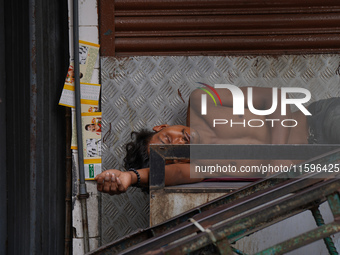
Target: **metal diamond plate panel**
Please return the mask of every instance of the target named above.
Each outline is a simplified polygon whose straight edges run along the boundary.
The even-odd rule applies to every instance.
[[[143,128],[151,128],[156,125],[167,123],[172,124],[185,124],[186,109],[190,93],[198,86],[197,82],[204,82],[212,85],[216,83],[228,83],[240,86],[286,87],[290,86],[308,88],[312,93],[312,100],[336,96],[340,96],[339,68],[340,60],[340,55],[291,55],[287,56],[269,56],[239,57],[219,56],[132,57],[122,58],[102,57],[101,61],[103,128],[103,170],[112,168],[121,169],[124,156],[124,144],[129,141],[131,131],[137,131]],[[123,236],[138,228],[148,227],[148,195],[135,188],[130,188],[126,194],[111,197],[104,194],[101,201],[101,227],[102,245]]]

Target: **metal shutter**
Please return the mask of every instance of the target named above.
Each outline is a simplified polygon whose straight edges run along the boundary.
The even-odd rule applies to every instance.
[[[257,0],[249,1],[227,0],[116,0],[99,0],[101,56],[171,55],[237,55],[284,54],[335,53],[340,49],[340,2],[336,0],[269,0],[265,1]]]

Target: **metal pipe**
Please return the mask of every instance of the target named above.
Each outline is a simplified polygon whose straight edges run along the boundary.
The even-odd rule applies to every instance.
[[[319,209],[319,206],[312,208],[311,211],[314,218],[318,227],[326,225],[325,224],[323,218]],[[338,255],[338,253],[336,248],[333,242],[333,241],[330,236],[328,236],[323,239],[328,250],[330,255]]]
[[[238,239],[247,235],[259,228],[263,228],[277,221],[286,218],[310,208],[310,204],[317,202],[321,203],[326,200],[325,198],[338,190],[340,183],[339,179],[330,179],[295,194],[282,200],[248,213],[244,216],[234,218],[231,220],[209,228],[216,238],[217,242],[225,238],[231,243]],[[207,233],[203,232],[194,236],[179,242],[176,242],[168,246],[162,247],[162,251],[167,254],[188,253],[210,244],[211,241]],[[319,229],[326,229],[333,224],[336,226],[336,231],[331,230],[326,234],[329,236],[340,230],[340,226],[338,223],[331,223],[325,227],[321,227],[314,231],[319,233]],[[320,237],[324,238],[325,236]]]
[[[339,232],[340,230],[340,224],[336,222],[332,222],[332,223],[325,225],[322,226],[316,229],[309,231],[298,236],[285,241],[260,252],[259,252],[254,255],[280,254],[285,254],[289,252],[290,251],[294,250],[303,246],[319,240],[326,237]],[[335,253],[330,253],[333,254]]]
[[[82,220],[84,240],[84,249],[85,253],[89,252],[89,240],[88,225],[87,206],[86,202],[89,195],[86,189],[85,177],[84,168],[83,145],[82,140],[82,131],[81,108],[81,104],[80,100],[81,98],[80,87],[79,64],[79,27],[78,0],[73,0],[73,29],[74,63],[75,87],[75,94],[76,116],[77,139],[78,153],[79,182],[79,193],[78,198],[81,202]]]
[[[71,119],[71,110],[69,107],[65,107],[66,130],[66,183],[65,206],[65,246],[64,255],[72,254],[72,162],[71,139],[72,130]]]

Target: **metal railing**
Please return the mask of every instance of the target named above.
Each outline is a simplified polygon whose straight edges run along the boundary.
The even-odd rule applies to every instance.
[[[153,227],[138,231],[126,237],[92,251],[91,254],[103,254],[107,252],[123,254],[140,254],[153,250],[158,254],[187,254],[206,247],[213,247],[218,254],[245,254],[234,248],[231,244],[258,230],[269,226],[277,222],[307,210],[311,210],[317,224],[318,228],[275,245],[257,254],[281,254],[323,238],[330,254],[338,254],[332,240],[329,236],[340,231],[340,199],[339,194],[340,182],[338,173],[333,171],[324,176],[324,172],[304,173],[282,173],[258,181],[220,198],[199,206],[167,221]],[[340,163],[340,152],[339,145],[262,145],[258,146],[240,145],[213,145],[210,149],[211,154],[204,153],[204,157],[214,159],[222,158],[228,155],[228,159],[263,158],[274,159],[309,159],[302,164],[319,164],[326,165]],[[181,146],[175,145],[153,145],[150,149],[150,191],[164,188],[165,159],[184,159],[190,157],[190,145]],[[328,201],[334,217],[334,222],[324,225],[318,206],[325,201]],[[199,151],[201,145],[195,146]]]

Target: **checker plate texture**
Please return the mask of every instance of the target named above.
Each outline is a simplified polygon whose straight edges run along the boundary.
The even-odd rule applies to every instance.
[[[333,96],[340,96],[339,69],[340,55],[300,55],[231,57],[227,56],[219,56],[129,57],[125,58],[101,57],[102,101],[103,123],[103,169],[117,168],[122,169],[124,155],[124,144],[129,141],[131,131],[137,131],[143,128],[151,128],[156,125],[165,123],[172,124],[185,124],[186,111],[189,95],[196,87],[201,86],[195,82],[204,82],[211,85],[218,83],[227,83],[239,86],[288,87],[303,87],[309,89],[312,94],[312,101]],[[103,245],[126,235],[139,228],[147,228],[149,223],[149,195],[136,188],[130,188],[127,193],[117,196],[102,195],[100,210],[101,219],[100,230]]]

